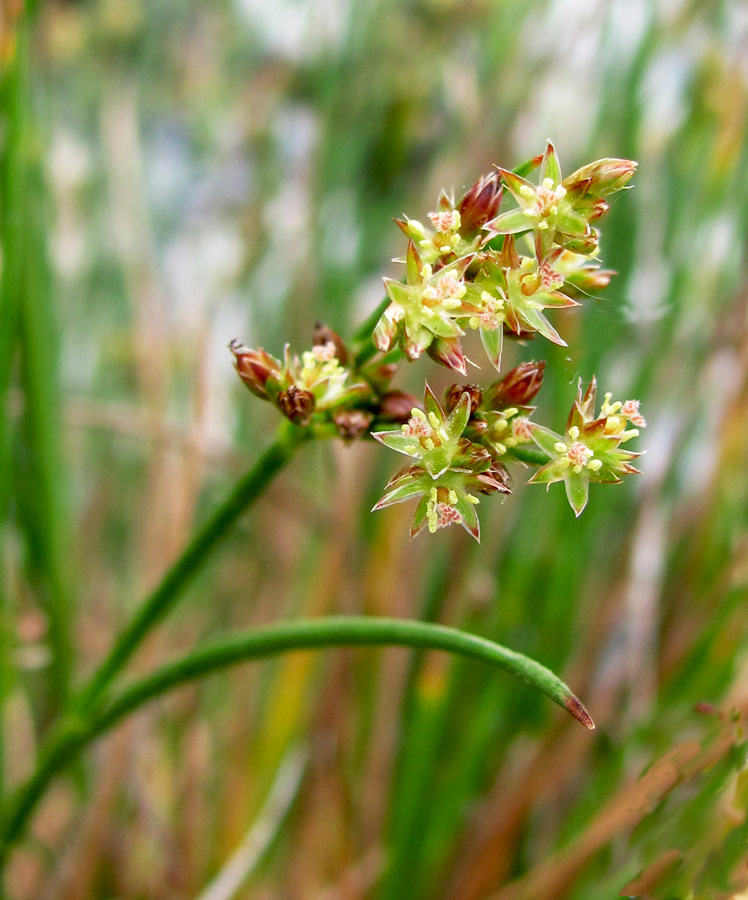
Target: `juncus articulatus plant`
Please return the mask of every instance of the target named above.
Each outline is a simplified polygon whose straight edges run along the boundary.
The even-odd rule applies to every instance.
[[[478,636],[431,623],[360,616],[291,621],[225,636],[119,689],[116,680],[144,639],[169,613],[229,530],[303,444],[318,438],[373,439],[408,459],[387,485],[375,511],[403,501],[414,504],[411,535],[459,524],[479,540],[479,508],[488,496],[510,494],[512,469],[534,467],[530,483],[563,483],[572,509],[579,516],[587,502],[590,484],[616,483],[635,470],[628,444],[646,424],[635,400],[616,401],[607,393],[598,409],[595,380],[579,391],[562,431],[536,422],[534,400],[543,384],[544,362],[527,362],[501,374],[504,337],[566,345],[554,322],[554,309],[578,307],[586,295],[606,287],[614,273],[602,267],[598,257],[599,227],[608,209],[608,197],[626,187],[637,167],[629,160],[601,159],[563,178],[555,150],[549,141],[545,151],[513,172],[502,168],[479,178],[458,201],[445,191],[423,221],[406,218],[395,221],[405,236],[403,279],[384,278],[385,299],[347,345],[328,327],[316,325],[311,347],[299,354],[286,347],[281,357],[231,341],[230,347],[240,379],[259,398],[274,405],[284,418],[277,437],[200,530],[120,634],[92,677],[69,701],[42,748],[34,771],[3,807],[0,822],[0,863],[19,839],[51,780],[86,746],[145,703],[180,685],[237,663],[301,648],[390,644],[447,651],[492,662],[526,679],[591,729],[595,725],[582,704],[558,677],[534,660]],[[418,362],[425,355],[461,376],[439,399],[426,382],[422,402],[392,384],[402,361]],[[470,331],[478,331],[486,353],[487,384],[466,381],[468,362],[460,340]]]

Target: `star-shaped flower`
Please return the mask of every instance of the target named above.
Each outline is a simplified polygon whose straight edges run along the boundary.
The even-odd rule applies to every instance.
[[[478,179],[466,192],[456,205],[451,195],[442,190],[437,203],[437,209],[428,213],[431,228],[417,220],[407,218],[394,220],[409,239],[414,241],[422,261],[437,267],[474,253],[490,240],[493,234],[484,229],[485,224],[498,214],[502,197],[502,187],[495,172]]]
[[[491,493],[497,491],[508,492],[503,470],[494,464],[488,451],[463,436],[471,412],[471,395],[466,390],[448,416],[427,384],[423,410],[414,407],[410,420],[399,431],[373,432],[372,436],[388,447],[406,455],[419,462],[400,471],[388,484],[384,495],[373,509],[377,510],[414,498],[419,499],[411,525],[411,536],[428,526],[430,531],[453,524],[460,524],[479,541],[479,523],[475,507],[479,501],[473,492]]]
[[[642,427],[645,423],[640,414],[637,400],[611,404],[608,393],[598,418],[594,415],[596,387],[594,378],[583,395],[580,383],[578,394],[568,419],[565,434],[560,435],[543,426],[529,422],[530,433],[538,447],[548,455],[549,461],[536,472],[529,483],[542,483],[548,485],[560,481],[564,481],[568,500],[576,515],[580,515],[587,503],[590,482],[619,483],[622,475],[638,473],[629,461],[643,454],[621,449],[621,445],[639,434],[638,428],[627,429],[627,424],[635,419]]]
[[[487,228],[498,234],[516,234],[534,230],[539,259],[545,258],[554,242],[575,252],[590,253],[597,248],[597,237],[590,225],[607,212],[608,206],[603,197],[623,188],[635,173],[636,163],[630,160],[602,159],[585,166],[563,180],[554,145],[549,140],[541,162],[539,183],[535,185],[514,172],[498,168],[503,180],[518,204],[518,208],[503,213],[488,223]]]
[[[496,369],[500,370],[504,325],[517,335],[535,331],[555,343],[565,346],[565,342],[542,312],[548,308],[566,308],[580,305],[561,291],[565,279],[553,266],[564,250],[555,248],[541,265],[535,257],[518,256],[513,236],[507,236],[501,252],[486,251],[483,255],[482,266],[462,306],[462,313],[467,315],[466,325],[474,329],[479,329],[482,342],[489,358]]]
[[[385,277],[384,284],[390,303],[374,329],[373,340],[375,345],[381,352],[387,352],[399,341],[410,360],[416,360],[427,350],[439,361],[465,375],[466,363],[459,344],[459,337],[465,333],[457,322],[468,287],[463,279],[472,257],[463,257],[435,272],[430,264],[423,263],[412,241],[409,241],[407,257],[407,284]]]

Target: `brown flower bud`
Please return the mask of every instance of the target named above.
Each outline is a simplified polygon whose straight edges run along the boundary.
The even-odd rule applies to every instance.
[[[389,422],[405,423],[410,419],[413,408],[421,406],[414,396],[403,391],[395,390],[384,393],[380,398],[376,414],[378,420]]]
[[[610,207],[606,200],[598,197],[593,203],[589,211],[586,216],[588,222],[593,222],[598,220],[604,216],[609,211]]]
[[[443,338],[435,337],[427,349],[428,355],[437,362],[461,374],[463,377],[467,375],[467,368],[466,359],[461,347],[459,338]]]
[[[497,492],[506,493],[511,493],[509,486],[510,477],[508,472],[502,463],[494,463],[487,471],[480,473],[476,476],[481,485],[478,489],[481,493],[489,494]]]
[[[262,399],[270,399],[268,387],[277,389],[280,385],[281,373],[281,366],[280,362],[261,348],[255,350],[244,347],[234,340],[229,344],[229,348],[235,357],[235,365],[238,373],[245,385],[254,393]]]
[[[526,406],[533,400],[539,391],[542,384],[545,361],[524,363],[513,369],[486,391],[486,401],[489,408],[497,409]]]
[[[365,410],[351,409],[353,410],[342,410],[338,411],[333,414],[333,420],[341,437],[346,441],[352,441],[361,437],[367,432],[374,418],[373,413]]]
[[[468,189],[457,207],[460,214],[460,233],[465,240],[470,240],[481,231],[484,225],[498,215],[502,196],[502,187],[496,173],[492,173],[486,176],[482,176]]]
[[[480,387],[476,385],[470,384],[458,385],[460,384],[453,384],[445,391],[445,406],[447,412],[451,412],[455,407],[459,401],[463,393],[469,393],[471,402],[471,416],[478,409],[482,402],[482,391]]]
[[[302,425],[307,423],[315,408],[315,398],[311,392],[300,388],[292,384],[288,389],[280,392],[277,397],[276,402],[279,409],[293,424]]]
[[[348,352],[340,336],[328,326],[318,322],[316,322],[313,336],[313,346],[323,346],[327,344],[332,344],[335,349],[335,356],[342,365],[346,367],[348,360]]]

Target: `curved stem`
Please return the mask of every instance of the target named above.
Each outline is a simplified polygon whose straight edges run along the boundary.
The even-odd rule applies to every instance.
[[[331,616],[317,619],[289,621],[224,638],[162,668],[127,687],[94,718],[94,735],[102,733],[139,706],[179,685],[205,676],[240,662],[262,658],[294,650],[340,646],[403,646],[422,649],[441,650],[482,660],[499,666],[526,680],[589,727],[594,727],[590,716],[569,688],[549,669],[532,659],[480,636],[445,626],[417,621],[363,616]]]
[[[241,515],[263,492],[275,476],[288,462],[299,445],[313,436],[308,430],[288,425],[280,428],[278,438],[262,455],[257,462],[238,482],[231,493],[197,534],[180,557],[171,567],[155,590],[146,599],[130,623],[118,637],[110,652],[75,702],[76,709],[85,710],[97,701],[146,636],[174,606],[188,585],[196,576],[215,547],[226,535]]]
[[[290,621],[226,637],[165,666],[125,688],[102,709],[78,716],[72,715],[64,721],[42,757],[36,772],[16,796],[3,829],[0,860],[21,834],[30,815],[51,779],[84,747],[140,707],[180,685],[196,680],[240,662],[258,659],[289,651],[337,646],[368,646],[397,645],[420,649],[441,650],[489,662],[516,674],[535,686],[589,728],[594,728],[594,723],[582,704],[565,684],[547,668],[532,659],[479,636],[444,626],[407,620],[365,617],[335,617]]]

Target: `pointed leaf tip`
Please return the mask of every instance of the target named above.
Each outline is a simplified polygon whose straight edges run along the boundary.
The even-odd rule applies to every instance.
[[[579,699],[575,695],[571,694],[565,701],[565,707],[569,713],[589,730],[595,730],[596,726],[588,711]]]

